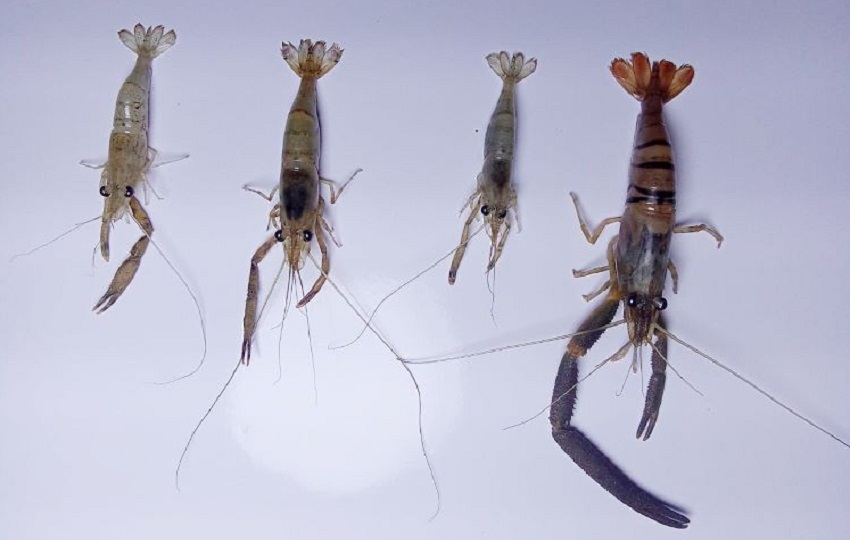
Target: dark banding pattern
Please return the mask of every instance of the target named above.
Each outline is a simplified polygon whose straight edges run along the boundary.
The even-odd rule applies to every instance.
[[[671,170],[675,170],[675,166],[672,162],[668,161],[648,161],[644,162],[633,164],[634,167],[641,169],[654,169]]]
[[[635,150],[639,150],[647,148],[654,146],[664,146],[669,147],[671,146],[668,139],[654,139],[635,146],[634,147]]]
[[[632,195],[627,198],[626,203],[639,203],[646,202],[654,204],[675,204],[676,196],[675,191],[662,190],[655,188],[649,188],[631,184],[629,187],[642,195]]]

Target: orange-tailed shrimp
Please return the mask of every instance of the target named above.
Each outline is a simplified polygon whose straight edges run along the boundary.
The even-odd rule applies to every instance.
[[[706,232],[716,240],[718,248],[724,239],[715,229],[705,224],[679,225],[675,224],[675,168],[669,135],[663,122],[662,105],[679,95],[692,81],[695,72],[690,65],[677,66],[667,60],[651,63],[644,53],[634,53],[630,61],[615,58],[610,69],[618,83],[631,95],[641,101],[641,113],[638,117],[630,169],[625,212],[620,216],[606,219],[591,232],[579,210],[577,196],[571,194],[582,230],[589,243],[595,243],[607,225],[620,223],[619,234],[608,243],[606,265],[572,273],[577,277],[606,272],[609,279],[599,288],[584,297],[588,301],[606,292],[603,299],[572,334],[454,356],[402,360],[410,364],[430,364],[480,355],[569,337],[569,342],[561,360],[549,405],[532,419],[548,410],[552,436],[564,452],[587,474],[604,489],[633,510],[663,525],[685,529],[691,521],[682,509],[654,495],[635,482],[572,422],[578,384],[607,363],[624,358],[631,348],[636,352],[645,345],[651,346],[651,375],[636,436],[647,441],[657,424],[666,380],[668,341],[673,340],[745,383],[779,407],[849,449],[849,443],[801,414],[731,368],[682,340],[666,329],[663,313],[668,303],[663,294],[668,270],[671,275],[673,293],[677,292],[677,273],[668,255],[672,233]],[[577,365],[606,330],[624,323],[628,331],[628,341],[612,355],[601,362],[580,379]],[[625,318],[613,322],[622,302]]]

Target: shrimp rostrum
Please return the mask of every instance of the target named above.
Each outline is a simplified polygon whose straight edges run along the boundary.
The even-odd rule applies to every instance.
[[[317,106],[317,80],[332,70],[341,58],[343,51],[335,42],[328,48],[323,40],[312,43],[309,39],[301,41],[298,47],[290,43],[283,43],[281,51],[284,60],[300,78],[300,84],[287,118],[283,139],[282,164],[279,183],[269,195],[247,188],[271,201],[277,191],[280,199],[270,211],[269,222],[276,230],[256,251],[251,260],[243,326],[242,363],[250,362],[251,343],[257,322],[257,306],[259,286],[259,265],[276,243],[281,243],[289,270],[290,288],[294,276],[300,272],[310,251],[311,243],[315,239],[321,253],[321,272],[311,289],[297,303],[297,309],[305,306],[321,289],[330,270],[326,232],[336,244],[332,229],[324,217],[324,200],[320,192],[321,182],[330,187],[330,203],[334,204],[348,182],[336,190],[332,181],[321,177],[319,165],[321,146],[320,124]]]
[[[99,191],[104,200],[99,245],[102,257],[108,261],[110,256],[109,237],[112,224],[126,215],[128,210],[144,233],[132,247],[128,256],[118,268],[107,290],[93,308],[99,314],[111,307],[124,292],[132,281],[151,240],[154,229],[147,212],[136,197],[138,186],[147,184],[146,176],[154,160],[155,152],[149,145],[149,99],[153,59],[171,47],[177,41],[174,30],[165,32],[163,26],[147,27],[137,23],[132,32],[125,29],[117,33],[122,42],[138,56],[132,71],[120,88],[116,102],[113,129],[110,136],[107,161],[103,166]]]
[[[664,328],[663,312],[668,302],[662,295],[668,270],[672,277],[674,294],[677,289],[677,274],[669,256],[671,234],[704,231],[714,237],[719,247],[724,238],[708,225],[675,225],[675,169],[670,140],[662,117],[663,104],[673,99],[691,83],[695,72],[689,64],[678,67],[667,60],[651,63],[644,53],[634,53],[630,61],[615,58],[610,68],[615,78],[624,89],[641,103],[641,113],[638,117],[631,161],[625,211],[622,216],[606,219],[591,233],[580,213],[576,194],[571,194],[583,233],[590,243],[594,244],[607,225],[619,222],[619,233],[608,244],[607,265],[572,273],[577,277],[608,271],[609,278],[599,290],[585,296],[587,301],[605,292],[604,298],[584,321],[570,341],[562,358],[554,386],[550,418],[553,438],[570,458],[602,487],[632,509],[664,525],[677,528],[686,528],[690,520],[680,509],[649,493],[633,481],[618,467],[580,430],[571,424],[578,380],[578,360],[585,355],[610,324],[622,301],[629,341],[608,360],[622,359],[630,348],[634,348],[636,361],[637,350],[646,344],[652,348],[651,364],[652,372],[646,393],[644,410],[637,429],[637,438],[649,439],[657,423],[666,379],[668,334]]]
[[[485,58],[492,69],[503,81],[501,93],[490,119],[485,137],[484,164],[477,178],[477,189],[468,199],[469,214],[464,224],[460,243],[455,252],[448,275],[448,284],[454,284],[458,270],[470,239],[470,228],[476,216],[481,212],[491,244],[487,271],[493,269],[502,253],[511,228],[511,213],[516,214],[517,195],[512,180],[513,157],[516,140],[516,84],[536,70],[537,60],[533,58],[526,61],[522,53],[516,51],[511,58],[506,51],[490,54]]]

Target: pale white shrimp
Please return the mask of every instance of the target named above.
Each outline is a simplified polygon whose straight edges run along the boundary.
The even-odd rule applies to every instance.
[[[136,197],[137,187],[144,182],[154,159],[155,152],[150,148],[148,139],[149,123],[149,99],[153,59],[171,47],[176,42],[176,33],[172,30],[164,32],[164,26],[147,27],[137,23],[132,32],[125,29],[118,33],[120,40],[138,56],[133,69],[120,88],[116,102],[112,132],[110,136],[107,161],[103,166],[99,191],[104,200],[100,234],[100,250],[104,260],[109,260],[109,234],[112,223],[124,216],[129,208],[133,218],[144,232],[132,247],[129,255],[118,268],[107,290],[93,308],[97,313],[101,313],[113,305],[131,283],[150,242],[154,229],[147,212]]]

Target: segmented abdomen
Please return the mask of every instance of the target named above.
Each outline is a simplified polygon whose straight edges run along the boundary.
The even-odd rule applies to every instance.
[[[149,98],[151,75],[151,58],[139,57],[132,71],[120,88],[116,102],[113,126],[113,131],[125,133],[132,133],[147,132],[149,123]]]
[[[486,131],[484,153],[485,158],[492,156],[499,159],[512,159],[514,153],[516,113],[515,108],[515,89],[516,83],[507,81],[503,85],[500,97],[492,114]]]
[[[288,115],[284,134],[282,159],[285,167],[287,163],[298,162],[305,164],[313,164],[317,171],[319,166],[320,142],[320,129],[317,110],[316,85],[316,78],[307,77],[302,79],[296,96]]]
[[[629,175],[629,185],[626,203],[636,211],[651,217],[665,218],[672,221],[675,210],[675,169],[669,137],[660,112],[651,114],[643,113],[638,118]]]
[[[621,224],[617,250],[617,272],[621,290],[626,294],[633,292],[644,294],[653,297],[661,294],[665,283],[669,253],[670,238],[675,220],[675,169],[670,141],[660,111],[660,102],[658,112],[644,113],[638,117],[632,158],[630,168],[626,207]]]

